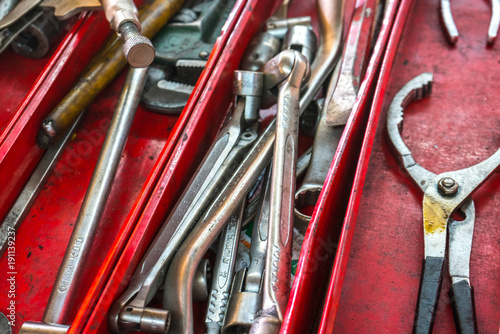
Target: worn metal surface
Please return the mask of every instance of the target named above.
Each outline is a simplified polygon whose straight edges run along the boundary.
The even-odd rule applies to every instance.
[[[405,81],[424,71],[434,71],[434,89],[432,98],[413,103],[408,109],[405,124],[404,138],[416,160],[436,172],[465,168],[489,157],[498,147],[498,123],[500,98],[497,93],[500,84],[493,69],[498,67],[498,46],[487,47],[484,35],[490,16],[489,4],[485,2],[454,1],[454,13],[463,33],[455,47],[450,47],[446,38],[442,33],[438,16],[429,16],[429,12],[439,13],[439,3],[426,1],[416,1],[412,11],[408,3],[403,7],[408,17],[401,20],[407,22],[399,47],[393,44],[391,53],[398,51],[392,66],[391,80],[386,93],[382,110],[382,120],[391,99]],[[403,173],[389,151],[390,147],[383,132],[383,126],[378,126],[366,175],[366,182],[363,190],[342,295],[334,328],[334,332],[411,332],[421,270],[421,261],[414,261],[424,252],[423,237],[421,218],[421,193]],[[478,333],[492,333],[497,331],[500,314],[498,278],[500,274],[500,263],[492,260],[498,255],[500,229],[498,225],[496,208],[500,205],[500,181],[494,176],[473,195],[476,211],[476,218],[469,276],[474,283]],[[446,293],[442,293],[437,310],[434,333],[456,333],[450,299]],[[444,278],[442,292],[448,291],[451,282]],[[361,188],[352,189],[359,194]],[[351,220],[348,225],[353,228]]]

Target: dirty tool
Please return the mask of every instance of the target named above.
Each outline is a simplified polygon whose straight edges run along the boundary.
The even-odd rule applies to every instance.
[[[4,253],[7,248],[9,235],[17,230],[26,217],[30,209],[60,158],[71,139],[83,116],[82,113],[66,135],[62,137],[50,148],[46,151],[25,185],[18,197],[5,218],[0,228],[0,256]]]
[[[161,228],[152,244],[138,266],[125,293],[117,299],[111,309],[108,322],[110,330],[114,333],[120,333],[135,330],[163,333],[167,327],[171,316],[169,311],[155,308],[148,306],[164,281],[167,269],[175,254],[193,227],[207,209],[247,153],[257,136],[250,123],[247,123],[244,115],[248,113],[244,107],[248,105],[244,95],[235,95],[235,107],[231,119],[218,135],[181,197]],[[236,93],[242,93],[248,88],[254,87],[249,99],[256,99],[262,87],[263,81],[262,73],[245,72],[235,74],[235,81],[242,81],[234,85],[239,88]],[[166,292],[171,291],[169,287]]]
[[[453,18],[452,12],[451,11],[450,0],[440,0],[440,11],[441,17],[444,27],[445,32],[450,43],[454,44],[458,41],[459,33]],[[500,0],[491,0],[492,11],[487,37],[487,43],[491,45],[495,42],[498,32],[500,25]]]
[[[235,4],[236,0],[213,0],[195,5],[190,8],[182,8],[177,16],[159,32],[153,41],[156,51],[156,57],[149,74],[142,100],[145,107],[152,111],[168,114],[179,114],[186,104],[197,81],[205,67],[216,41]]]
[[[302,84],[307,81],[309,73],[309,66],[305,57],[297,52],[284,51],[267,63],[264,68],[266,75],[266,88],[279,87],[278,104],[278,109],[276,117],[276,135],[272,165],[270,211],[268,230],[268,240],[263,288],[262,314],[255,321],[251,328],[250,333],[278,333],[281,326],[288,301],[290,286],[292,241],[293,237],[293,218],[296,168],[298,144],[300,89]]]
[[[88,107],[93,100],[121,71],[127,63],[121,47],[122,43],[117,36],[111,36],[107,41],[104,48],[94,57],[70,91],[48,116],[43,120],[41,129],[38,134],[37,141],[38,145],[43,148],[47,148],[70,127],[80,113]],[[147,5],[139,12],[139,20],[141,23],[141,31],[142,35],[148,38],[152,38],[178,10],[182,6],[183,0],[156,0],[151,4]]]
[[[208,302],[207,316],[205,321],[207,330],[206,334],[220,334],[227,311],[228,302],[234,275],[234,269],[242,225],[243,214],[244,210],[244,205],[240,205],[240,207],[236,210],[221,234],[215,262],[215,266],[213,271],[210,295]]]
[[[74,299],[79,290],[79,283],[93,243],[95,232],[105,207],[128,135],[145,81],[147,69],[133,69],[129,71],[113,117],[94,172],[72,233],[65,255],[63,259],[47,305],[42,320],[42,324],[35,322],[24,322],[19,333],[25,334],[40,333],[40,327],[46,328],[41,333],[53,333],[48,330],[53,327],[56,334],[69,323],[68,317],[74,306]]]
[[[372,33],[376,19],[376,0],[357,0],[356,2],[352,21],[350,25],[341,64],[340,74],[334,90],[327,98],[326,124],[332,126],[345,125],[350,115],[356,100],[362,80],[364,76],[368,61],[373,34]]]
[[[262,191],[259,203],[259,210],[255,221],[252,230],[250,253],[251,262],[248,268],[243,268],[236,273],[232,285],[231,292],[227,306],[226,316],[224,320],[223,333],[248,333],[250,328],[262,306],[262,302],[265,261],[267,246],[268,226],[270,210],[270,166],[266,172],[262,185]]]
[[[403,110],[414,100],[419,100],[431,94],[433,77],[432,73],[423,73],[410,81],[396,94],[389,108],[387,123],[387,129],[391,143],[397,152],[402,166],[414,182],[424,193],[423,202],[424,256],[418,303],[414,325],[414,333],[431,333],[435,317],[443,274],[446,250],[448,242],[448,268],[452,284],[450,292],[453,301],[453,309],[458,333],[477,333],[474,305],[473,289],[470,283],[469,266],[475,217],[474,205],[471,196],[498,168],[500,161],[500,149],[487,159],[471,167],[453,172],[447,172],[437,175],[420,166],[414,159],[401,137],[400,131],[403,121]],[[459,209],[465,216],[464,221],[457,221],[450,216]]]

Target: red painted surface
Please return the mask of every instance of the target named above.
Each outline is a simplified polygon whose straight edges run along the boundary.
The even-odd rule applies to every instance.
[[[473,165],[490,156],[498,147],[499,90],[500,82],[497,77],[499,67],[498,44],[491,48],[486,46],[486,36],[490,15],[489,3],[483,2],[454,1],[452,10],[461,36],[455,48],[449,46],[440,25],[437,2],[425,0],[416,2],[412,9],[409,1],[403,1],[400,20],[394,30],[394,40],[384,61],[383,77],[380,81],[377,94],[379,98],[374,104],[352,193],[343,236],[349,244],[349,234],[353,235],[351,247],[340,254],[337,261],[348,258],[347,271],[334,271],[334,282],[345,275],[343,287],[330,284],[330,297],[341,301],[335,307],[338,311],[333,331],[337,333],[411,333],[417,299],[423,253],[422,210],[422,193],[399,167],[389,148],[385,128],[387,108],[393,97],[408,80],[425,71],[434,72],[433,92],[428,98],[414,103],[406,110],[403,137],[418,163],[435,173],[460,169]],[[471,261],[471,283],[474,287],[479,333],[497,333],[499,328],[500,264],[497,259],[499,247],[498,209],[500,202],[500,180],[494,176],[473,195],[476,207],[476,220]],[[456,333],[449,296],[449,276],[445,274],[433,333]],[[399,46],[396,41],[406,21]],[[384,86],[390,72],[390,80],[386,91]],[[377,124],[379,110],[381,120]]]

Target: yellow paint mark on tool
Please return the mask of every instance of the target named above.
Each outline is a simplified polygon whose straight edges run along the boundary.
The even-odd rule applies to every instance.
[[[426,234],[431,234],[443,232],[446,230],[447,221],[449,217],[449,215],[446,211],[443,206],[438,204],[436,200],[432,197],[424,196],[423,205],[424,230]]]

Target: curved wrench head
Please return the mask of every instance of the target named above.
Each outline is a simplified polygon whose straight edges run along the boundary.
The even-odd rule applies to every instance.
[[[433,80],[433,75],[426,72],[410,80],[395,96],[388,110],[387,123],[387,131],[391,142],[398,154],[404,169],[408,172],[418,186],[425,192],[428,183],[435,175],[417,164],[413,158],[410,151],[402,139],[400,131],[402,130],[403,122],[403,113],[405,108],[414,100],[420,100],[427,96],[431,93]]]

